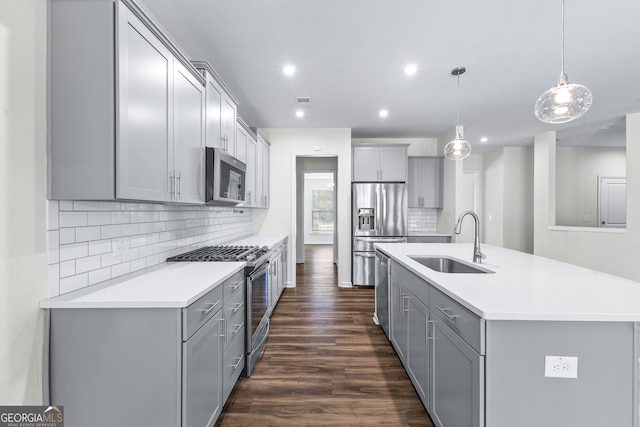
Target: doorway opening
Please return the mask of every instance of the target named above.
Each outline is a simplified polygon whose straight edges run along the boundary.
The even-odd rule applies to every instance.
[[[338,256],[337,232],[338,228],[337,183],[336,179],[338,166],[338,157],[297,156],[296,161],[296,230],[294,239],[296,244],[296,264],[304,264],[306,257],[319,252],[307,250],[312,244],[324,254],[317,261],[326,260],[327,263],[337,264]],[[329,258],[325,254],[330,254]]]

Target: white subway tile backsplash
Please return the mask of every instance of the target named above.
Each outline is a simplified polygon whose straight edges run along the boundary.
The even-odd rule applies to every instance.
[[[101,211],[99,212],[88,212],[88,226],[99,225],[107,225],[111,224],[111,212],[106,212]]]
[[[88,272],[88,279],[89,285],[93,285],[98,283],[103,282],[112,278],[111,273],[111,267],[106,267]]]
[[[112,267],[112,277],[118,277],[131,272],[131,269],[130,262],[124,262],[126,263],[119,264]]]
[[[88,255],[88,243],[84,243],[64,244],[60,245],[60,261],[65,261],[78,258],[84,257]]]
[[[89,227],[81,227],[75,228],[76,234],[75,238],[76,242],[83,242],[88,241],[99,240],[101,236],[101,231],[100,226],[93,226]]]
[[[59,230],[60,234],[60,244],[67,244],[74,243],[76,242],[75,237],[75,228],[63,228]]]
[[[63,294],[77,290],[88,286],[88,277],[87,273],[80,274],[60,279],[60,294]]]
[[[72,211],[73,209],[73,201],[62,200],[60,201],[59,202],[59,210],[62,211]]]
[[[251,235],[252,215],[249,209],[242,214],[234,213],[231,208],[222,208],[207,206],[186,206],[144,203],[101,202],[87,201],[47,201],[47,214],[49,269],[49,296],[55,296],[163,263],[167,257],[206,245],[222,244]],[[117,256],[113,255],[115,244],[125,242],[125,251]]]
[[[102,240],[89,242],[88,251],[89,256],[109,253],[112,251],[112,241],[109,239],[105,240]]]
[[[128,212],[111,212],[111,224],[122,224],[129,223],[130,221],[130,213]]]
[[[117,224],[119,225],[109,225],[101,226],[101,238],[104,239],[120,237],[122,236],[122,225]]]
[[[60,262],[60,278],[62,278],[72,276],[76,274],[76,261],[74,260],[70,260],[68,261]]]
[[[102,256],[98,255],[91,256],[82,258],[75,260],[76,264],[76,273],[82,273],[94,270],[101,269],[101,257]]]
[[[73,204],[73,210],[78,211],[96,211],[100,209],[100,202],[96,201],[74,201]]]
[[[56,230],[52,231],[47,231],[48,258],[48,264],[54,264],[60,262],[60,232]]]
[[[61,211],[59,215],[59,227],[69,227],[88,226],[88,219],[87,212]]]

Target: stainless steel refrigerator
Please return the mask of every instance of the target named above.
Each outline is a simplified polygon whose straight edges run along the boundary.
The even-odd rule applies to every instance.
[[[405,183],[352,183],[352,233],[353,237],[352,280],[353,285],[375,286],[375,258],[374,243],[407,242],[407,191]]]

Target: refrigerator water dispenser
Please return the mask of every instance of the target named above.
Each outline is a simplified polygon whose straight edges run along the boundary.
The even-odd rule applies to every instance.
[[[374,210],[373,208],[358,208],[358,226],[359,230],[371,230],[375,229],[375,225]]]

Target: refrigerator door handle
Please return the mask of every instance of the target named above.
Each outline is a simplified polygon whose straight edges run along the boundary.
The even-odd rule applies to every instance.
[[[354,237],[354,241],[361,241],[377,243],[398,243],[407,242],[407,238],[405,237],[393,237],[395,238],[389,237]]]
[[[355,252],[353,253],[355,257],[374,258],[376,257],[375,253],[369,252]]]

